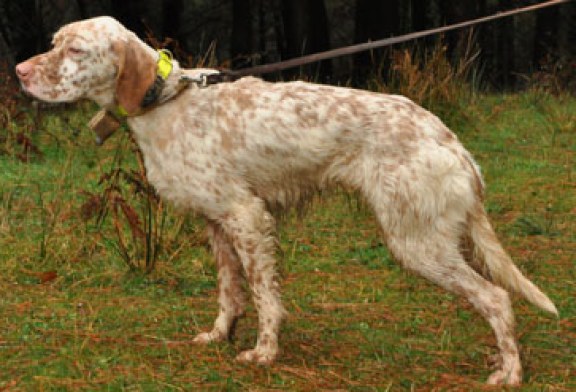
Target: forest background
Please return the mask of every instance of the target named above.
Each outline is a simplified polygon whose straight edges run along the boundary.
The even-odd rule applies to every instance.
[[[221,66],[242,67],[273,62],[334,48],[431,28],[536,3],[536,1],[502,0],[213,0],[128,0],[122,1],[100,0],[0,0],[0,59],[8,67],[49,47],[52,34],[62,25],[71,21],[101,15],[111,15],[154,45],[172,49],[180,60],[191,67],[208,54]],[[573,59],[576,53],[576,2],[566,4],[447,34],[442,38],[450,60],[457,61],[467,51],[478,52],[477,69],[486,84],[499,89],[525,87],[529,75],[542,69],[574,73],[575,67]],[[350,56],[284,74],[290,78],[296,73],[332,82],[352,81],[361,83],[378,71],[386,79],[391,68],[387,49]],[[438,42],[438,36],[416,41],[422,53]]]

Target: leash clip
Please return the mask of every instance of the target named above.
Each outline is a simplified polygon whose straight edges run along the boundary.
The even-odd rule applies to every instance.
[[[214,75],[218,75],[220,74],[212,73],[202,73],[198,75],[193,77],[188,75],[183,75],[180,77],[180,81],[184,83],[194,83],[200,88],[205,88],[209,86],[210,84],[215,83],[210,81],[210,76]]]
[[[200,88],[204,88],[208,87],[208,74],[204,73],[200,74],[199,77],[200,81],[199,86]]]

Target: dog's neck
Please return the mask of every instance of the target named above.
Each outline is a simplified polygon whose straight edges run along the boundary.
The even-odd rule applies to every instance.
[[[153,53],[156,58],[156,76],[153,82],[149,87],[141,101],[139,110],[134,113],[128,113],[121,105],[116,105],[115,111],[119,116],[124,117],[138,116],[168,101],[177,95],[189,85],[182,78],[182,71],[177,61],[173,59],[170,52],[163,50],[159,50]]]
[[[172,99],[181,93],[184,89],[188,87],[188,83],[182,79],[183,72],[177,60],[172,60],[172,67],[171,71],[164,80],[163,86],[162,87],[154,102],[150,106],[154,107],[162,104]],[[146,108],[145,104],[143,104],[143,108]]]

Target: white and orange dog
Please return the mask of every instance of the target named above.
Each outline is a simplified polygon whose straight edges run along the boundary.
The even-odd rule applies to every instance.
[[[204,343],[227,339],[234,321],[243,314],[246,302],[242,287],[243,278],[247,280],[259,316],[257,346],[238,355],[238,360],[269,364],[277,358],[279,329],[285,311],[281,303],[276,271],[275,219],[269,211],[292,206],[322,188],[338,185],[359,193],[372,208],[382,230],[383,239],[396,259],[406,268],[467,299],[492,326],[501,355],[501,366],[487,379],[490,384],[520,384],[522,373],[518,347],[514,335],[514,318],[508,289],[550,313],[558,314],[554,304],[518,270],[497,239],[483,206],[483,183],[478,165],[452,132],[438,118],[404,97],[301,82],[270,83],[251,77],[206,86],[183,83],[218,71],[202,69],[186,70],[147,45],[111,17],[99,17],[66,25],[54,36],[53,49],[19,64],[15,69],[24,89],[35,98],[56,103],[87,98],[112,112],[123,112],[145,159],[148,178],[163,198],[185,209],[194,209],[206,218],[218,269],[219,311],[212,330],[198,335],[194,341]]]

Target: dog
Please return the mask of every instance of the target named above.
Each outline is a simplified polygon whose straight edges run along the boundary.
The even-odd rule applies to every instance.
[[[194,342],[205,343],[227,339],[234,323],[244,312],[246,302],[242,281],[247,280],[258,315],[258,336],[255,348],[239,353],[237,360],[270,365],[278,356],[278,332],[285,313],[280,297],[276,265],[275,210],[291,208],[322,189],[337,185],[358,193],[372,209],[381,228],[386,245],[400,265],[454,293],[465,297],[493,328],[501,356],[501,365],[488,379],[489,384],[521,384],[522,371],[518,348],[514,335],[514,317],[508,291],[515,292],[543,310],[558,315],[553,302],[519,271],[496,237],[483,206],[484,184],[478,166],[456,136],[437,117],[404,97],[303,82],[270,83],[250,76],[232,82],[206,83],[207,78],[219,73],[211,69],[184,69],[164,52],[152,49],[112,17],[98,17],[65,25],[54,36],[52,49],[15,66],[23,89],[35,98],[53,103],[90,99],[106,110],[124,116],[143,154],[149,180],[162,198],[184,209],[193,209],[205,217],[218,271],[218,314],[211,331],[198,334]]]

